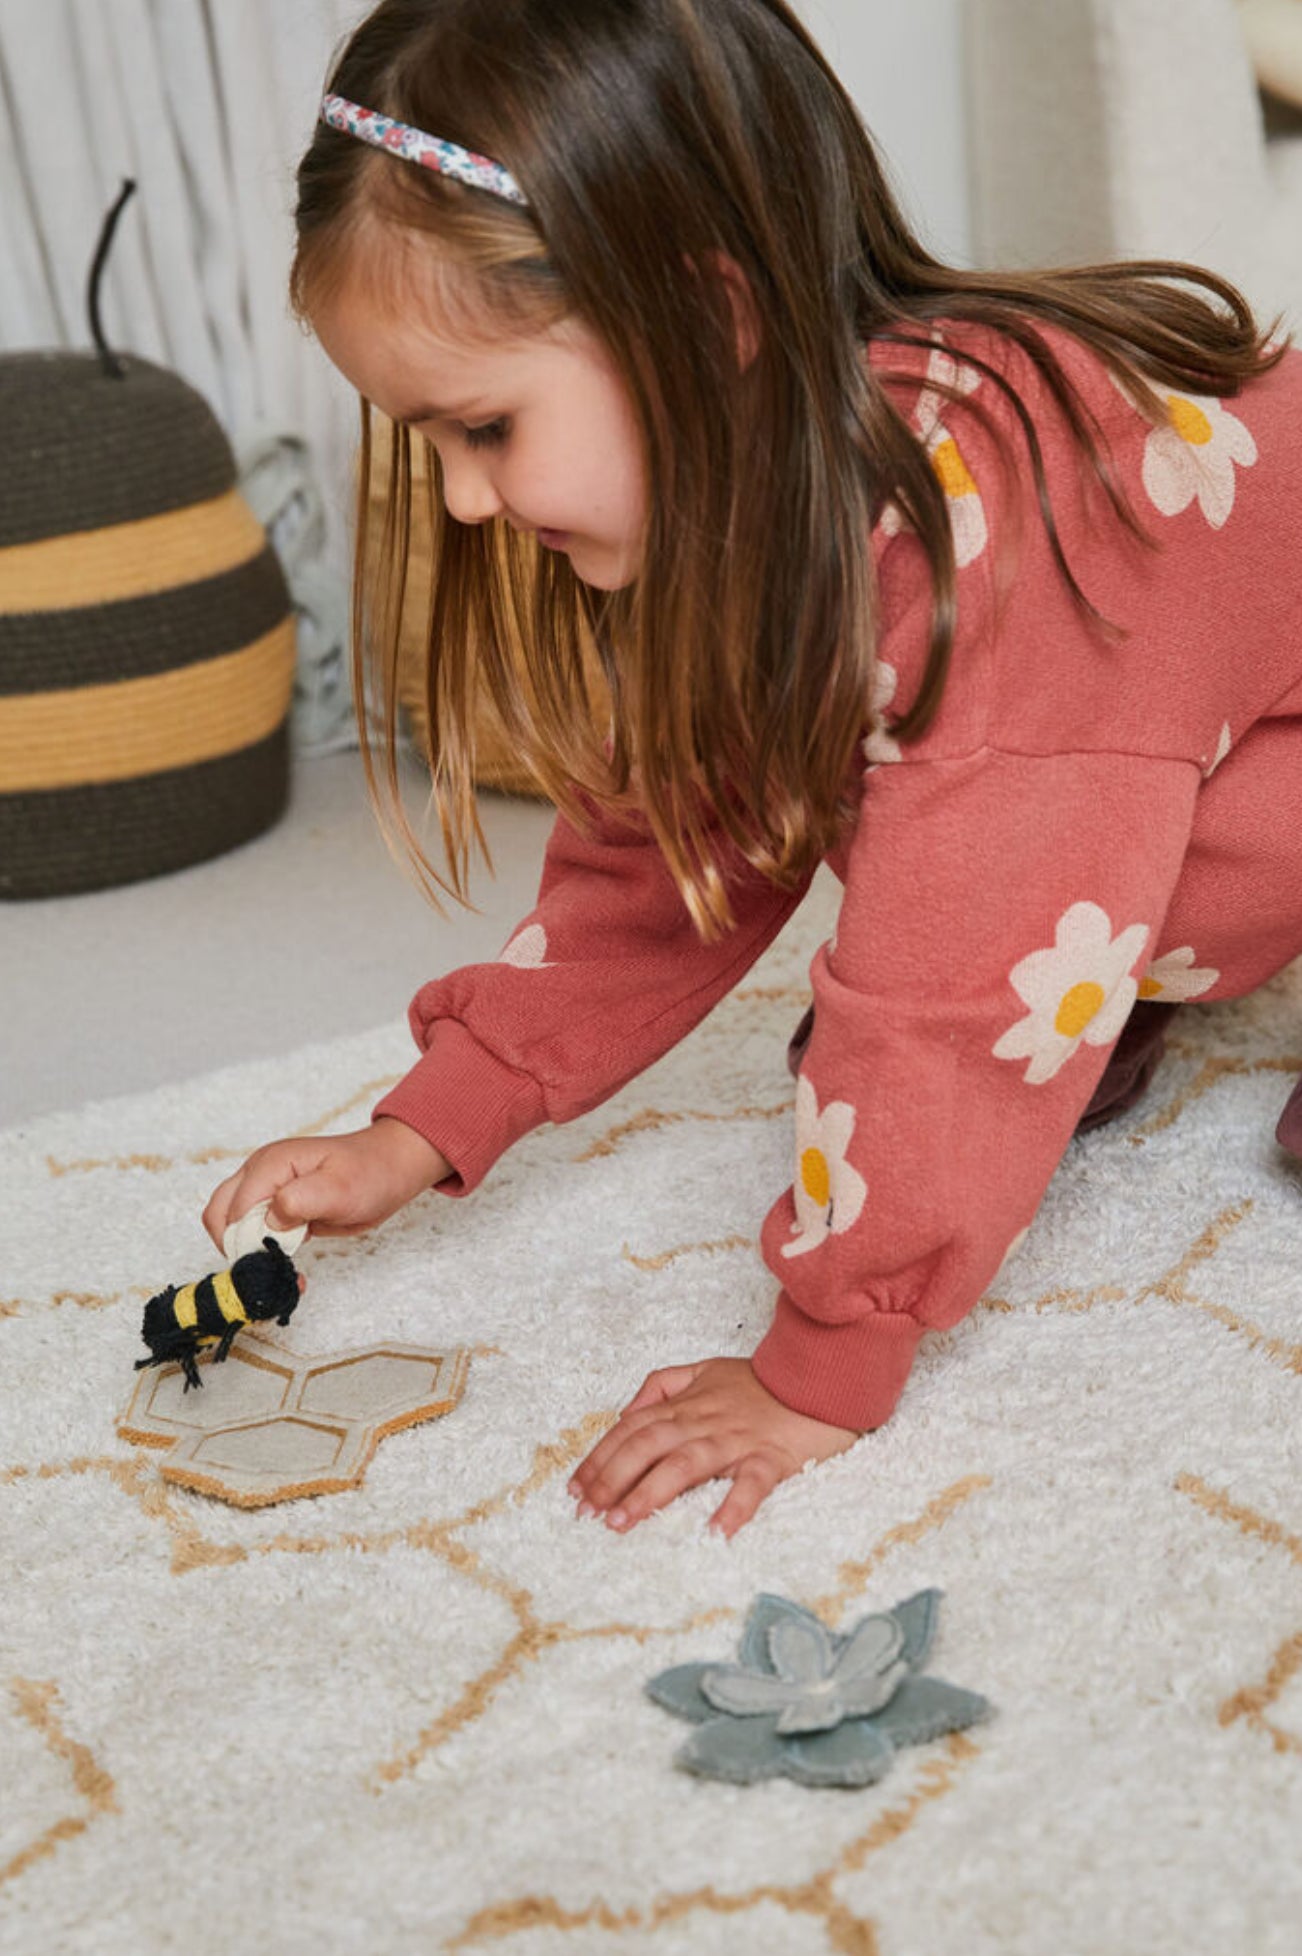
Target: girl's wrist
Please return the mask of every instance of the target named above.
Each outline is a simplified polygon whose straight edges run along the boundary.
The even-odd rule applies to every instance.
[[[394,1116],[380,1115],[373,1121],[373,1130],[379,1138],[387,1156],[404,1179],[410,1179],[414,1194],[444,1179],[453,1172],[452,1166],[436,1147],[414,1129]]]

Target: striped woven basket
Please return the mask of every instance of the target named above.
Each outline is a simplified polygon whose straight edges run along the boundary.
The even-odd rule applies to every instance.
[[[289,593],[262,527],[238,495],[231,449],[203,399],[173,373],[124,355],[113,373],[93,354],[32,352],[0,357],[0,423],[5,429],[5,467],[0,477],[0,897],[31,898],[95,889],[172,871],[243,843],[274,821],[285,805],[295,640]]]

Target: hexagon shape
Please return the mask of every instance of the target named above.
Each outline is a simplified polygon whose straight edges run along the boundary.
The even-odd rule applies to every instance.
[[[436,1408],[453,1403],[457,1394],[443,1377],[450,1372],[451,1362],[441,1355],[395,1345],[338,1356],[326,1362],[313,1362],[307,1372],[296,1404],[303,1411],[378,1422],[392,1430],[391,1422],[405,1423],[410,1416],[429,1417]]]
[[[178,1443],[162,1466],[163,1478],[244,1506],[264,1505],[301,1495],[339,1491],[359,1482],[375,1443],[365,1423],[342,1420],[310,1419],[295,1413],[280,1413],[265,1419],[249,1421],[190,1436]]]
[[[470,1355],[462,1348],[449,1353],[393,1343],[301,1358],[266,1336],[245,1333],[222,1366],[202,1357],[204,1389],[184,1393],[182,1368],[173,1364],[141,1373],[117,1430],[133,1443],[171,1449],[161,1469],[163,1479],[249,1508],[359,1485],[378,1442],[394,1431],[452,1410],[463,1392]]]
[[[234,1343],[225,1362],[216,1365],[209,1355],[201,1355],[198,1362],[203,1380],[203,1388],[186,1390],[182,1369],[174,1363],[141,1371],[131,1401],[117,1424],[120,1435],[138,1444],[169,1447],[190,1432],[220,1430],[233,1422],[276,1413],[290,1404],[300,1386],[293,1355],[247,1339]]]

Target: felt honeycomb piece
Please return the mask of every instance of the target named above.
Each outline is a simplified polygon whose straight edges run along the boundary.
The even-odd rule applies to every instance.
[[[299,1356],[268,1338],[247,1338],[234,1346],[223,1364],[202,1356],[206,1390],[186,1395],[183,1369],[174,1363],[142,1374],[116,1425],[119,1435],[132,1443],[166,1450],[160,1473],[168,1481],[249,1509],[358,1486],[380,1441],[392,1433],[451,1411],[461,1398],[470,1357],[463,1348],[448,1353],[392,1342],[323,1355]]]

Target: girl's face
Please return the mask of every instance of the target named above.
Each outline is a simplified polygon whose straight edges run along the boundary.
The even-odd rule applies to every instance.
[[[536,532],[542,545],[566,552],[578,578],[597,589],[616,590],[634,581],[640,563],[647,502],[641,441],[629,397],[600,341],[577,321],[567,320],[543,333],[513,340],[453,341],[430,313],[403,319],[392,305],[378,306],[360,278],[351,278],[313,317],[313,327],[328,357],[357,390],[389,418],[413,426],[435,446],[441,462],[448,515],[468,525],[503,516],[516,530]]]

